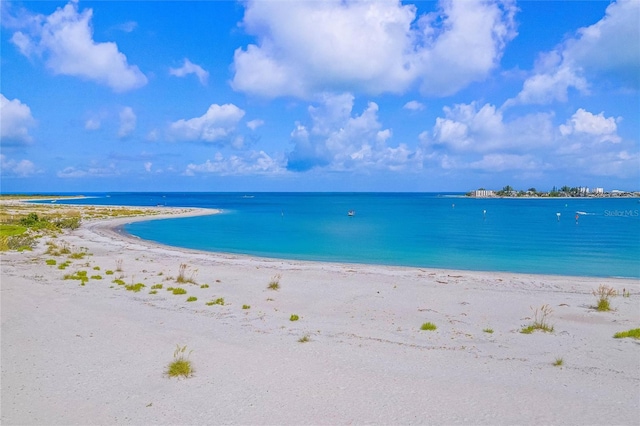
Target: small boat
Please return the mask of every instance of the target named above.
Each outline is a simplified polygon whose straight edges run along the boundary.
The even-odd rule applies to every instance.
[[[355,211],[353,210],[349,210],[348,212],[348,216],[353,217],[351,216],[355,216]]]

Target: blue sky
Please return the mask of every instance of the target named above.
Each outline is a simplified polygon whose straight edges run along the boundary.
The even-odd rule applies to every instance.
[[[347,0],[305,1],[265,0],[261,1],[96,1],[1,1],[1,188],[2,192],[148,191],[464,191],[481,187],[498,189],[508,184],[516,188],[545,190],[564,185],[640,190],[640,0],[597,1],[355,1]]]

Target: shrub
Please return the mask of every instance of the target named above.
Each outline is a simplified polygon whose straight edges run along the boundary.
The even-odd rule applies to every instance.
[[[46,259],[46,264],[49,265],[56,265],[56,263],[57,263],[55,259],[48,259],[47,261]]]
[[[94,269],[92,270],[96,270],[97,271],[101,269],[100,266],[96,266],[92,268]]]
[[[290,321],[297,321],[299,320],[299,316],[295,314],[292,314],[290,317]]]
[[[106,270],[105,273],[107,275],[112,275],[115,273],[111,270]]]
[[[193,296],[190,296],[187,300],[187,302],[192,302],[197,301],[197,297]]]
[[[545,304],[539,308],[535,308],[531,307],[534,312],[534,322],[528,326],[522,328],[520,332],[524,334],[530,334],[536,330],[540,330],[546,332],[554,332],[554,327],[548,324],[548,318],[553,312],[549,305]]]
[[[619,332],[615,333],[613,337],[616,338],[627,338],[640,339],[640,328],[635,328],[637,329],[631,329],[627,331]]]
[[[242,307],[243,310],[247,310],[251,308],[251,306],[249,305],[244,304]]]
[[[161,289],[163,288],[163,284],[156,284],[152,286],[151,289],[155,290],[157,289]]]
[[[611,311],[610,299],[617,294],[616,290],[606,285],[600,285],[597,289],[593,291],[593,295],[597,297],[597,303],[594,308],[598,311]]]
[[[125,282],[121,279],[114,279],[112,282],[118,285],[125,285]]]
[[[279,274],[275,274],[271,279],[271,280],[268,285],[268,288],[272,290],[279,290],[280,286],[279,282],[281,277],[281,275]]]
[[[433,331],[437,329],[437,326],[434,324],[430,322],[426,322],[421,325],[420,330],[427,331]]]
[[[183,288],[173,288],[172,291],[173,294],[176,295],[182,295],[187,293],[187,291]]]
[[[207,284],[203,284],[199,287],[203,289],[209,288],[209,285]]]
[[[101,280],[102,278],[102,276],[98,275],[94,275],[90,277],[92,278],[91,279],[97,280]]]
[[[190,351],[185,357],[186,345],[183,347],[178,346],[177,344],[177,348],[174,352],[174,360],[169,364],[167,368],[166,373],[169,377],[182,377],[187,378],[193,375],[194,370],[190,361],[188,358],[192,351]]]

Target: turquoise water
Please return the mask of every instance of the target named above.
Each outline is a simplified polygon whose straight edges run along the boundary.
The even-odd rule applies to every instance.
[[[135,194],[117,193],[84,200],[86,204],[157,205],[219,208],[224,212],[220,215],[133,223],[125,226],[126,231],[141,238],[165,244],[203,250],[281,258],[460,269],[588,276],[614,276],[640,278],[640,204],[636,198],[590,199],[473,199],[447,194],[279,193],[235,194],[231,193]],[[355,210],[355,217],[347,216],[348,210]]]

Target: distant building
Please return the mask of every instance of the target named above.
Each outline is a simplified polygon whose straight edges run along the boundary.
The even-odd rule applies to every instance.
[[[593,189],[593,193],[596,194],[604,194],[604,189],[600,187],[597,187]]]
[[[474,196],[477,197],[493,197],[494,195],[494,191],[492,190],[487,190],[481,189],[479,190],[475,190],[474,192]]]

